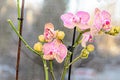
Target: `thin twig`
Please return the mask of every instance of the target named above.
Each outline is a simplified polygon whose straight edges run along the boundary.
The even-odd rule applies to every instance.
[[[18,80],[19,70],[20,57],[21,49],[21,39],[19,37],[18,46],[17,58],[16,69],[16,80]],[[24,10],[24,0],[22,0],[22,4],[21,13],[21,17],[19,18],[20,22],[20,25],[19,23],[20,26],[19,33],[22,37],[22,32],[23,22]]]

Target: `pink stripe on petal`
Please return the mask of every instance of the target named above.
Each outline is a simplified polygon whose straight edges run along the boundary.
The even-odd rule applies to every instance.
[[[54,25],[51,23],[46,23],[45,25],[44,32],[44,36],[46,41],[48,42],[52,41],[55,36]]]

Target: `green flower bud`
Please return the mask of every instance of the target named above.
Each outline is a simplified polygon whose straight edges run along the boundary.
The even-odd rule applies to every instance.
[[[94,51],[94,45],[90,44],[85,48],[90,52]]]
[[[83,49],[81,52],[81,54],[80,54],[82,59],[87,59],[89,55],[89,51],[87,49]]]
[[[113,26],[109,32],[107,33],[114,36],[120,33],[120,27],[118,26]]]
[[[119,26],[115,26],[114,32],[115,31],[117,33],[119,33],[120,31],[120,27]]]

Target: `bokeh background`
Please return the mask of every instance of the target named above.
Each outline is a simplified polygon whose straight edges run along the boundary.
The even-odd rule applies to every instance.
[[[71,12],[75,13],[76,11],[81,10],[88,11],[92,16],[93,18],[94,9],[97,7],[106,10],[111,13],[112,19],[112,25],[116,26],[120,26],[120,0],[25,0],[25,9],[24,18],[23,35],[24,39],[28,42],[31,47],[33,47],[34,43],[38,41],[37,36],[43,33],[44,25],[44,24],[48,22],[52,22],[55,26],[55,29],[64,30],[67,36],[66,36],[64,40],[66,45],[70,45],[71,43],[72,38],[71,36],[73,31],[68,29],[64,28],[61,20],[60,19],[61,14],[65,13],[66,12]],[[119,77],[120,69],[120,35],[113,37],[114,36],[104,35],[99,35],[101,36],[96,36],[93,42],[95,46],[95,51],[90,54],[89,58],[85,60],[81,60],[75,63],[72,67],[72,80],[120,80],[120,75]],[[6,19],[11,19],[17,27],[17,10],[16,1],[18,0],[0,0],[0,80],[15,80],[15,73],[16,61],[17,51],[18,37],[8,24]],[[20,65],[19,80],[44,80],[44,76],[43,71],[42,62],[39,56],[36,55],[31,52],[22,44],[21,56]],[[54,65],[55,75],[57,78],[57,80],[60,80],[60,75],[62,70],[63,64],[59,64],[55,61],[54,60]],[[82,46],[78,46],[74,53],[74,57],[75,57],[80,54],[81,47]]]

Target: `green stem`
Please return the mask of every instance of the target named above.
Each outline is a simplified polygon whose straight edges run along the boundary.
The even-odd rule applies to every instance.
[[[20,13],[21,15],[20,8],[20,0],[17,0],[17,8],[18,18],[21,18],[21,16]],[[20,31],[20,20],[18,20],[18,31]]]
[[[52,77],[53,80],[56,80],[53,70],[53,61],[51,60],[49,61],[50,65],[50,70]]]
[[[82,35],[83,34],[90,31],[90,29],[86,29],[86,30],[80,32],[76,40],[74,46],[73,44],[73,48],[74,48],[83,41],[80,40],[80,38]],[[81,58],[81,55],[80,55],[77,57],[70,63],[68,65],[66,68],[70,68],[68,67],[77,61]]]
[[[43,61],[44,66],[45,76],[46,79],[44,80],[48,80],[48,69],[46,59],[45,61],[42,57],[42,54],[36,51],[28,45],[28,44],[24,39],[19,33],[15,27],[12,21],[9,19],[8,22],[12,28],[18,36],[29,50],[40,56],[41,56],[41,57]]]
[[[65,67],[68,68],[69,68],[70,64],[71,65],[80,59],[81,59],[81,55],[80,55],[74,59],[72,59],[74,60]]]
[[[62,73],[61,80],[64,80],[65,76],[65,75],[67,71],[70,66],[71,65],[77,61],[82,57],[80,56],[79,56],[76,58],[70,63],[69,64],[70,57],[72,53],[70,52],[68,52],[68,54],[64,63],[64,68]],[[90,31],[90,29],[86,29],[86,30],[80,32],[73,46],[72,45],[73,49],[74,52],[75,47],[83,41],[80,40],[80,36],[81,37],[83,33]]]
[[[80,36],[81,37],[83,33],[91,31],[89,30],[91,29],[87,29],[85,30],[80,32],[73,46],[74,47],[75,47],[83,41],[80,40]]]
[[[72,53],[69,51],[64,63],[64,68],[61,76],[61,80],[64,80],[65,78],[66,73],[68,69],[68,68],[65,67],[69,64],[70,57]]]
[[[43,59],[44,68],[45,76],[45,80],[49,80],[48,71],[47,63],[46,60]]]
[[[15,32],[25,45],[27,48],[38,55],[40,55],[41,56],[39,52],[36,51],[28,45],[28,44],[24,39],[19,33],[15,27],[12,21],[9,19],[8,22],[12,28]]]

